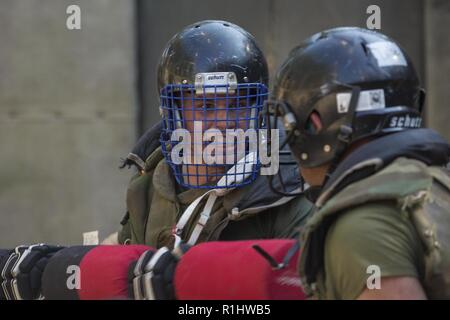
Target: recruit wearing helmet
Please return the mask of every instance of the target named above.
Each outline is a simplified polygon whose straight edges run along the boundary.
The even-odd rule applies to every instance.
[[[257,118],[267,96],[268,73],[266,60],[252,35],[236,25],[222,21],[202,21],[189,26],[174,36],[166,46],[158,67],[158,88],[160,92],[160,109],[164,124],[161,136],[161,141],[163,153],[179,184],[189,188],[228,188],[248,184],[256,178],[260,165],[257,152],[249,152],[249,146],[257,145],[256,138],[249,138],[236,147],[225,143],[225,138],[218,138],[222,133],[224,137],[227,130],[240,129],[244,131],[250,129],[257,130],[261,128]],[[190,142],[190,147],[180,148],[181,142]],[[195,136],[187,138],[185,132]],[[198,139],[199,134],[206,135]],[[175,158],[182,158],[181,162]]]
[[[424,98],[424,90],[420,87],[417,75],[409,57],[393,40],[377,32],[359,28],[350,27],[330,29],[314,35],[292,50],[288,58],[278,72],[273,93],[273,100],[268,103],[268,112],[283,117],[285,127],[289,131],[288,142],[301,167],[315,167],[331,162],[337,162],[349,145],[357,141],[394,132],[420,127],[422,122],[421,111]]]

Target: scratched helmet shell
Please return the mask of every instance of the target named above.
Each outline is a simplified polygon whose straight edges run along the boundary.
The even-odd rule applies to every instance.
[[[424,99],[424,91],[420,86],[414,66],[405,51],[394,41],[381,33],[354,27],[332,29],[315,34],[293,49],[287,59],[279,70],[275,78],[272,99],[267,105],[267,112],[278,117],[283,117],[285,126],[288,131],[289,146],[302,167],[315,167],[340,157],[349,145],[361,139],[419,127],[422,123],[421,112]],[[314,118],[320,119],[321,128],[317,129],[314,125]]]
[[[244,172],[240,172],[245,179],[236,179],[236,174],[227,173],[229,168],[237,164],[240,159],[236,156],[235,163],[225,165],[217,163],[196,163],[198,170],[197,174],[187,173],[186,166],[175,163],[172,152],[178,143],[170,138],[176,129],[187,129],[192,131],[193,121],[202,122],[203,128],[218,127],[225,134],[227,128],[255,129],[260,130],[259,114],[267,97],[268,70],[266,60],[252,35],[237,25],[224,21],[208,20],[195,23],[185,28],[170,40],[164,50],[158,66],[158,86],[160,97],[160,110],[163,120],[161,139],[162,150],[167,162],[173,170],[175,178],[180,185],[191,188],[223,188],[236,187],[248,184],[256,178],[260,165],[257,153],[250,164],[242,167]],[[225,174],[230,180],[218,186],[217,182]],[[203,176],[210,183],[199,183]],[[249,141],[246,145],[256,145],[258,141]]]

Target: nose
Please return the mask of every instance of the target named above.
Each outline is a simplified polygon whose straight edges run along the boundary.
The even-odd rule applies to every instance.
[[[215,128],[219,130],[224,131],[227,129],[236,129],[236,122],[240,120],[236,116],[236,112],[231,110],[227,107],[227,103],[225,99],[221,99],[216,101],[215,108],[208,111],[207,119],[208,124],[208,128]]]
[[[230,129],[235,129],[236,127],[236,122],[237,120],[234,112],[227,110],[224,106],[223,110],[222,108],[217,109],[216,117],[217,119],[217,129],[221,130]]]

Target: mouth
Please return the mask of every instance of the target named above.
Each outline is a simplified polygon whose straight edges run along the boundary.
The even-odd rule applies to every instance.
[[[206,161],[206,157],[211,159],[209,160],[215,160],[214,165],[233,165],[243,158],[249,152],[249,148],[247,144],[245,146],[241,144],[239,146],[235,143],[230,144],[224,143],[220,145],[216,145],[214,149],[210,150],[205,154],[205,148],[209,145],[205,143],[202,147],[201,152],[196,154],[203,160],[201,160],[203,164],[210,161]],[[194,163],[196,151],[193,147],[191,153],[191,159],[192,163]],[[220,158],[219,155],[220,150],[221,151]]]
[[[239,149],[237,145],[233,144],[234,145],[224,145],[222,149],[223,161],[225,162],[222,164],[232,165],[236,163],[242,158],[245,156],[245,148],[242,148],[242,145]],[[232,161],[227,161],[228,157]]]

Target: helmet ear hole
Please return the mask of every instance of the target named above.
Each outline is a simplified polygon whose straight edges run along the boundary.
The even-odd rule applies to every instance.
[[[305,124],[305,131],[310,134],[317,134],[322,130],[323,126],[322,120],[320,114],[315,110],[313,110],[310,114]]]
[[[418,100],[419,106],[418,104],[420,114],[422,114],[422,112],[426,97],[426,92],[424,88],[420,88],[419,93],[419,102]]]

